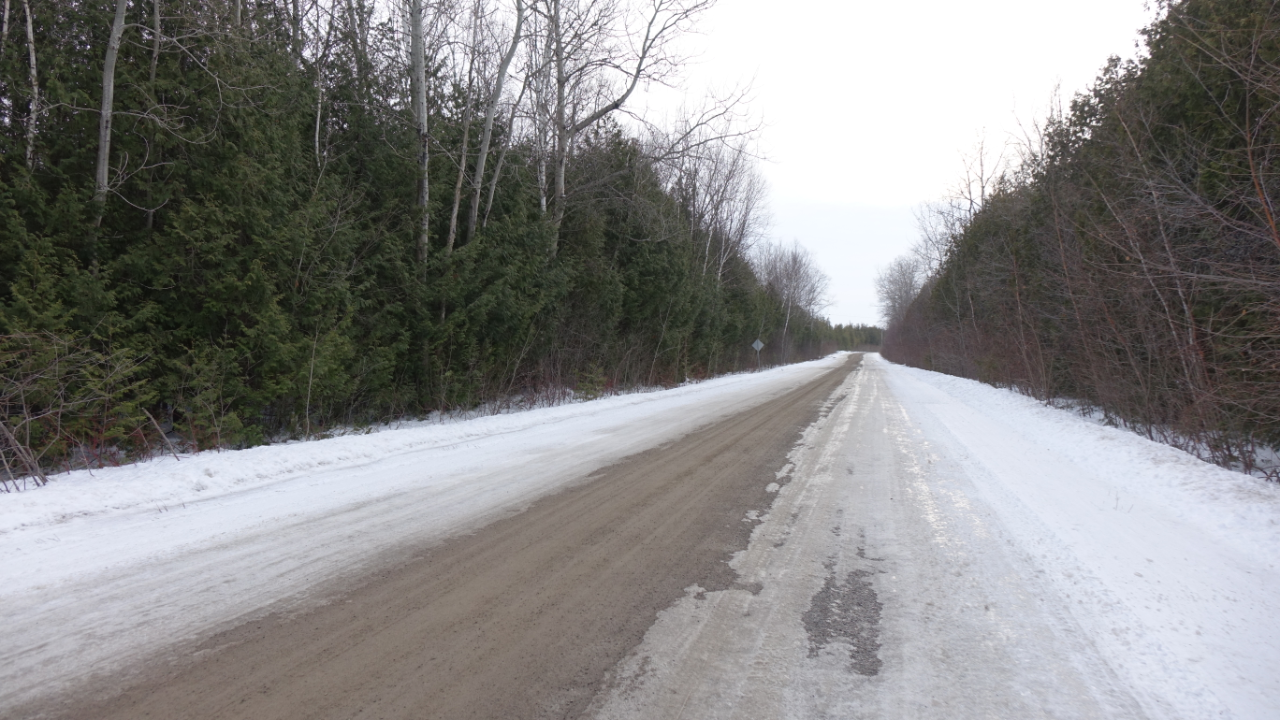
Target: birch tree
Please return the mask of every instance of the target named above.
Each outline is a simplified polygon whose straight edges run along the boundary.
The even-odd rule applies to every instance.
[[[551,168],[553,183],[550,223],[558,231],[565,215],[567,163],[578,135],[624,106],[642,81],[660,81],[669,76],[676,63],[670,43],[713,3],[709,0],[652,0],[643,10],[621,0],[542,0],[535,6],[546,22],[549,74],[552,81],[551,130]]]
[[[799,312],[814,318],[826,305],[826,295],[829,279],[815,264],[809,252],[798,243],[794,242],[789,246],[767,244],[754,256],[757,275],[783,306],[784,316],[782,357],[786,361],[789,326],[791,317]]]
[[[508,117],[509,127],[503,138],[495,167],[489,182],[485,204],[485,208],[481,220],[481,227],[487,226],[496,193],[497,186],[503,170],[508,151],[512,144],[512,138],[516,130],[517,112],[530,85],[530,77],[526,76],[520,92],[511,105]]]
[[[35,41],[32,14],[30,7],[30,0],[23,0],[26,23],[26,29],[29,63],[29,78],[31,86],[31,99],[26,136],[26,163],[28,170],[34,169],[35,150],[38,134],[38,126],[41,109],[41,101],[37,66]]]
[[[480,52],[481,0],[476,0],[472,14],[470,31],[471,37],[465,52],[467,72],[463,101],[464,105],[462,123],[463,129],[462,140],[457,159],[457,172],[449,223],[445,244],[445,255],[450,254],[454,248],[457,235],[457,228],[463,187],[466,177],[473,112],[473,95]]]
[[[115,69],[125,24],[127,0],[117,0],[115,13],[105,57],[102,79],[102,96],[100,114],[98,152],[95,173],[95,190],[93,199],[97,209],[95,213],[95,225],[101,224],[108,188],[108,175],[110,155],[113,107],[115,84]]]
[[[0,56],[2,58],[7,45],[7,39],[9,32],[10,4],[11,0],[4,0],[3,5],[3,15],[0,19]]]
[[[429,252],[429,210],[430,188],[429,171],[430,149],[428,122],[427,85],[425,50],[426,42],[422,0],[410,0],[409,15],[411,58],[411,82],[412,108],[415,125],[418,174],[417,204],[420,214],[417,242],[419,260],[425,260]]]
[[[152,26],[151,30],[152,40],[152,47],[151,62],[149,72],[149,84],[154,92],[160,53],[161,33],[161,15],[160,10],[161,4],[161,0],[153,0],[152,7]]]
[[[498,68],[486,108],[486,112],[472,179],[472,186],[471,202],[464,243],[470,241],[476,229],[486,166],[495,118],[497,114],[506,76],[520,44],[525,12],[524,0],[516,0],[515,5],[516,18],[511,40]]]

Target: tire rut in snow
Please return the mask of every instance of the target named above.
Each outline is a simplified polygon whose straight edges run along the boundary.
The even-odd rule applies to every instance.
[[[878,675],[883,663],[878,656],[881,612],[883,607],[870,581],[873,571],[855,569],[845,576],[843,583],[838,580],[834,558],[823,565],[829,570],[824,586],[813,597],[810,607],[801,617],[809,639],[809,658],[817,657],[823,649],[835,642],[848,643],[851,671],[868,677]]]

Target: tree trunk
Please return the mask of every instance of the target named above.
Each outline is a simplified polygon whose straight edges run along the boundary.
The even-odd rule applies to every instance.
[[[556,77],[555,136],[553,150],[553,162],[554,184],[552,196],[552,223],[553,234],[551,251],[554,256],[558,248],[558,232],[564,217],[565,183],[565,173],[568,149],[568,128],[566,127],[567,77],[565,69],[565,49],[561,25],[560,0],[552,0],[551,27],[551,37],[549,41],[554,57],[554,70]]]
[[[496,191],[496,187],[502,172],[508,150],[510,144],[508,140],[503,142],[488,188],[484,212],[481,221],[481,227],[487,227],[487,223],[491,213]]]
[[[160,0],[154,0],[153,5],[153,25],[152,29],[153,39],[152,55],[149,74],[149,82],[152,87],[153,93],[157,75],[158,60],[160,52],[161,25],[160,6]]]
[[[534,97],[532,118],[536,147],[536,158],[535,167],[538,190],[540,217],[546,218],[549,205],[548,180],[548,153],[550,146],[549,127],[551,120],[549,105],[550,75],[553,64],[552,35],[550,23],[544,30],[540,25],[541,14],[535,14],[533,19],[538,26],[532,34],[533,52],[540,55],[538,66],[526,78],[526,82],[531,84]],[[540,39],[543,45],[540,49],[536,47]]]
[[[458,172],[454,192],[449,228],[445,246],[446,255],[451,253],[454,247],[457,234],[457,222],[460,208],[462,188],[465,180],[471,121],[473,113],[469,101],[471,93],[469,88],[467,94],[468,106],[464,112],[462,145],[460,149],[458,163]]]
[[[158,101],[155,86],[157,77],[158,61],[160,50],[161,27],[160,0],[153,0],[152,54],[149,72],[149,89],[153,102]],[[146,212],[146,228],[150,230],[154,227],[154,220],[155,208],[151,206],[151,188],[154,184],[156,171],[152,170],[150,174],[150,183],[148,189],[148,208]],[[160,152],[160,145],[156,143],[157,160],[159,160]],[[159,134],[153,131],[153,140]]]
[[[302,17],[299,6],[298,0],[292,0],[292,26],[291,31],[292,45],[295,55],[300,57],[302,53]]]
[[[323,88],[317,79],[317,100],[315,116],[313,139],[314,153],[316,165],[318,170],[323,168],[320,139],[323,107]]]
[[[426,68],[425,63],[425,41],[421,0],[411,0],[410,7],[411,57],[412,108],[418,140],[418,192],[417,203],[421,214],[417,242],[419,259],[424,261],[428,257],[429,243],[429,148]]]
[[[125,22],[127,0],[117,0],[115,16],[112,27],[104,63],[102,86],[102,101],[100,114],[98,155],[96,164],[94,201],[97,207],[95,211],[95,225],[100,225],[102,219],[108,188],[108,171],[109,167],[115,74],[115,68]]]
[[[496,192],[496,187],[499,181],[510,145],[511,138],[514,127],[515,114],[529,86],[529,79],[527,76],[522,86],[521,91],[512,107],[512,114],[508,121],[512,124],[504,138],[494,171],[490,179],[485,207],[481,221],[481,227],[487,227],[487,223],[490,216]],[[540,195],[545,197],[545,193],[541,192],[541,182],[540,184]]]
[[[10,0],[4,0],[3,9],[3,16],[0,20],[0,57],[2,57],[7,44],[7,37],[9,30]]]
[[[782,333],[781,354],[782,360],[782,364],[786,364],[787,352],[787,336],[789,325],[789,320],[792,307],[792,303],[789,298],[786,304],[786,312],[784,322],[784,327]]]
[[[32,89],[32,96],[26,134],[26,163],[28,170],[33,170],[35,157],[35,146],[38,135],[38,123],[41,103],[36,58],[33,24],[29,0],[23,0],[26,22],[26,28],[29,58],[29,76]]]
[[[485,168],[491,140],[493,126],[507,72],[519,45],[524,17],[524,8],[522,0],[516,0],[516,21],[511,43],[500,64],[486,111],[472,182],[473,190],[464,243],[470,242],[475,232],[483,186]]]
[[[539,156],[537,164],[537,176],[539,191],[539,202],[540,216],[545,217],[548,210],[547,173],[545,152],[541,152]]]
[[[454,191],[449,227],[445,245],[445,255],[451,254],[454,248],[457,235],[457,225],[461,202],[462,190],[466,176],[467,160],[471,126],[474,113],[472,99],[474,89],[476,56],[479,51],[479,37],[480,7],[477,1],[472,20],[473,24],[472,43],[468,65],[468,78],[466,92],[464,96],[465,107],[463,121],[463,136],[457,164],[458,170]]]
[[[322,144],[322,131],[324,91],[324,69],[332,46],[334,27],[335,23],[331,20],[327,25],[324,37],[321,45],[314,60],[315,71],[316,75],[315,85],[317,96],[313,134],[313,146],[316,164],[318,172],[323,174],[325,166],[326,152]],[[319,40],[319,32],[317,19],[317,40]]]

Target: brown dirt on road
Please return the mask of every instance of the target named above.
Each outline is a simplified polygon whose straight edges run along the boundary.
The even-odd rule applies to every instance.
[[[765,490],[803,429],[814,420],[820,406],[861,358],[857,357],[819,379],[736,417],[714,424],[669,445],[633,456],[595,474],[589,481],[537,502],[525,511],[421,552],[325,605],[294,617],[269,617],[220,634],[202,644],[208,651],[194,662],[145,670],[141,681],[113,697],[67,699],[59,718],[276,719],[571,718],[582,714],[612,667],[640,642],[659,611],[681,598],[692,584],[711,591],[731,587],[737,578],[725,561],[746,546],[754,523],[742,521],[749,510],[764,510],[773,498]]]

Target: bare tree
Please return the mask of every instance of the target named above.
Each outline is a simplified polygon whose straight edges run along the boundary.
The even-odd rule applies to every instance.
[[[10,4],[10,0],[4,0],[3,7],[3,15],[0,21],[0,57],[2,57],[7,44],[7,38],[9,30]]]
[[[471,129],[474,112],[473,97],[480,52],[481,0],[475,0],[471,21],[471,38],[466,47],[467,77],[463,99],[463,136],[457,159],[457,172],[449,223],[445,246],[445,255],[450,254],[454,250],[463,187],[466,177]]]
[[[530,76],[526,76],[519,94],[511,105],[508,119],[509,127],[504,136],[492,176],[489,183],[485,207],[481,221],[481,227],[487,226],[493,205],[497,187],[513,137],[516,131],[517,113],[526,92],[530,85]]]
[[[715,273],[717,281],[721,281],[728,262],[732,257],[748,255],[752,245],[765,231],[768,221],[765,203],[767,187],[752,157],[742,142],[734,145],[720,145],[715,155],[726,156],[717,163],[724,169],[724,191],[718,194],[723,199],[713,213],[713,228],[716,236]]]
[[[815,264],[810,253],[796,241],[789,246],[765,244],[755,253],[754,263],[757,275],[765,285],[784,306],[782,361],[786,362],[790,322],[794,314],[801,313],[813,319],[827,306],[827,290],[830,280]]]
[[[32,93],[26,135],[26,164],[29,170],[34,168],[35,156],[35,150],[38,134],[38,124],[41,111],[41,100],[37,69],[35,41],[32,16],[29,0],[23,0],[23,4],[26,21],[26,28],[29,62],[29,76]]]
[[[486,112],[472,179],[472,195],[464,242],[470,242],[474,234],[478,217],[487,158],[489,151],[494,122],[497,114],[506,76],[520,44],[525,15],[525,8],[523,0],[516,0],[515,5],[516,17],[511,41],[506,52],[501,59],[486,108]]]
[[[661,136],[648,150],[667,170],[669,191],[680,200],[689,216],[689,225],[702,245],[702,274],[713,273],[719,282],[730,258],[748,256],[753,245],[763,234],[768,222],[765,200],[767,189],[754,156],[748,147],[750,136],[740,134],[727,123],[703,125],[691,133],[675,133],[682,136],[674,140]]]
[[[910,306],[920,293],[923,279],[922,274],[922,262],[913,255],[909,254],[898,257],[876,276],[875,284],[882,314],[887,329],[891,330],[902,323]]]
[[[551,225],[558,230],[565,215],[567,164],[575,142],[581,133],[624,106],[641,81],[661,81],[674,66],[674,58],[670,52],[670,42],[702,12],[711,6],[713,0],[653,0],[643,12],[621,0],[541,0],[534,8],[545,20],[546,46],[549,62],[547,72],[551,81],[550,114],[551,171],[553,176]],[[643,30],[631,29],[637,22]]]
[[[424,26],[422,0],[410,0],[409,15],[411,58],[411,83],[412,105],[417,141],[418,181],[417,203],[420,213],[417,244],[419,259],[426,260],[429,249],[429,207],[430,187],[429,176],[430,142],[428,124],[427,83],[425,53],[426,40]]]
[[[108,188],[108,174],[110,154],[114,94],[115,88],[115,71],[121,40],[125,25],[125,16],[128,4],[127,0],[117,0],[116,9],[105,57],[102,79],[102,95],[99,128],[99,143],[95,174],[95,184],[94,201],[97,208],[95,212],[95,225],[101,224]]]
[[[314,6],[317,10],[313,26],[313,36],[317,38],[324,37],[315,51],[313,63],[315,69],[316,105],[313,135],[313,151],[317,168],[320,172],[324,171],[326,156],[326,148],[322,143],[322,126],[324,110],[325,82],[325,73],[332,52],[335,27],[333,12],[321,12],[318,3]],[[411,90],[413,85],[414,77],[411,64]],[[321,28],[321,19],[325,20],[323,32]],[[415,109],[415,126],[416,124],[416,106]]]

